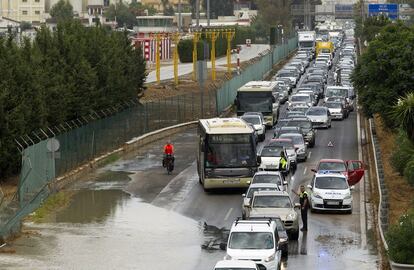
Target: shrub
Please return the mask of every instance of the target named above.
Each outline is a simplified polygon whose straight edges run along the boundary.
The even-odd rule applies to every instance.
[[[405,264],[414,264],[414,209],[411,209],[408,214],[404,215],[400,218],[399,223],[391,227],[388,231],[385,236],[389,247],[388,252],[391,259],[395,262]]]
[[[414,160],[414,146],[412,142],[408,139],[406,134],[405,133],[401,131],[396,138],[396,147],[391,157],[391,164],[395,170],[399,172],[401,176],[402,175],[406,175],[406,171],[405,170],[410,160]]]
[[[406,178],[410,185],[414,186],[414,157],[412,156],[410,161],[409,161],[405,167],[404,172],[404,177]]]

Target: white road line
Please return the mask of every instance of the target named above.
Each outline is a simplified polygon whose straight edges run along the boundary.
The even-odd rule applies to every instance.
[[[224,221],[227,221],[230,215],[233,210],[233,208],[230,208],[227,213],[224,219]]]
[[[303,173],[305,175],[307,171],[307,167],[305,167]]]
[[[308,160],[311,156],[312,152],[310,150],[308,154]]]

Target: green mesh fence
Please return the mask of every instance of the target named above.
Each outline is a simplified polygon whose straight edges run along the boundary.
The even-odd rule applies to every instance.
[[[235,75],[231,80],[225,81],[223,85],[218,89],[216,93],[217,103],[217,114],[221,114],[229,105],[233,104],[234,99],[236,98],[237,90],[239,88],[246,83],[253,80],[262,80],[263,76],[271,70],[273,66],[279,62],[284,59],[292,52],[297,48],[297,38],[295,37],[288,40],[287,43],[278,45],[272,50],[268,51],[258,60],[252,64],[247,67],[240,75]]]

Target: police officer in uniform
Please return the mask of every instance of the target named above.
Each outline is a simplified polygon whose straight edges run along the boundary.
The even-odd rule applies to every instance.
[[[292,190],[295,194],[299,196],[300,202],[301,211],[301,215],[303,226],[301,229],[302,232],[307,232],[308,228],[307,226],[308,222],[307,221],[307,217],[309,206],[309,202],[308,195],[305,189],[305,187],[306,186],[302,185],[300,187],[300,193],[298,193],[292,189]]]

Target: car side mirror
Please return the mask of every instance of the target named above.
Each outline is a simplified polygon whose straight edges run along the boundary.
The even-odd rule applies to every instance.
[[[224,251],[226,251],[227,247],[227,244],[225,243],[220,243],[219,248]]]
[[[295,203],[294,206],[295,209],[300,209],[301,206],[300,203]]]
[[[262,161],[260,156],[257,156],[257,163],[260,164],[261,164],[261,160]]]
[[[315,173],[317,172],[315,168],[314,170],[312,167],[311,171]]]
[[[314,188],[309,184],[308,183],[307,187],[312,190]]]
[[[246,196],[246,194],[242,194],[242,197],[245,198]]]
[[[287,181],[283,181],[283,185],[288,185],[288,182]]]

